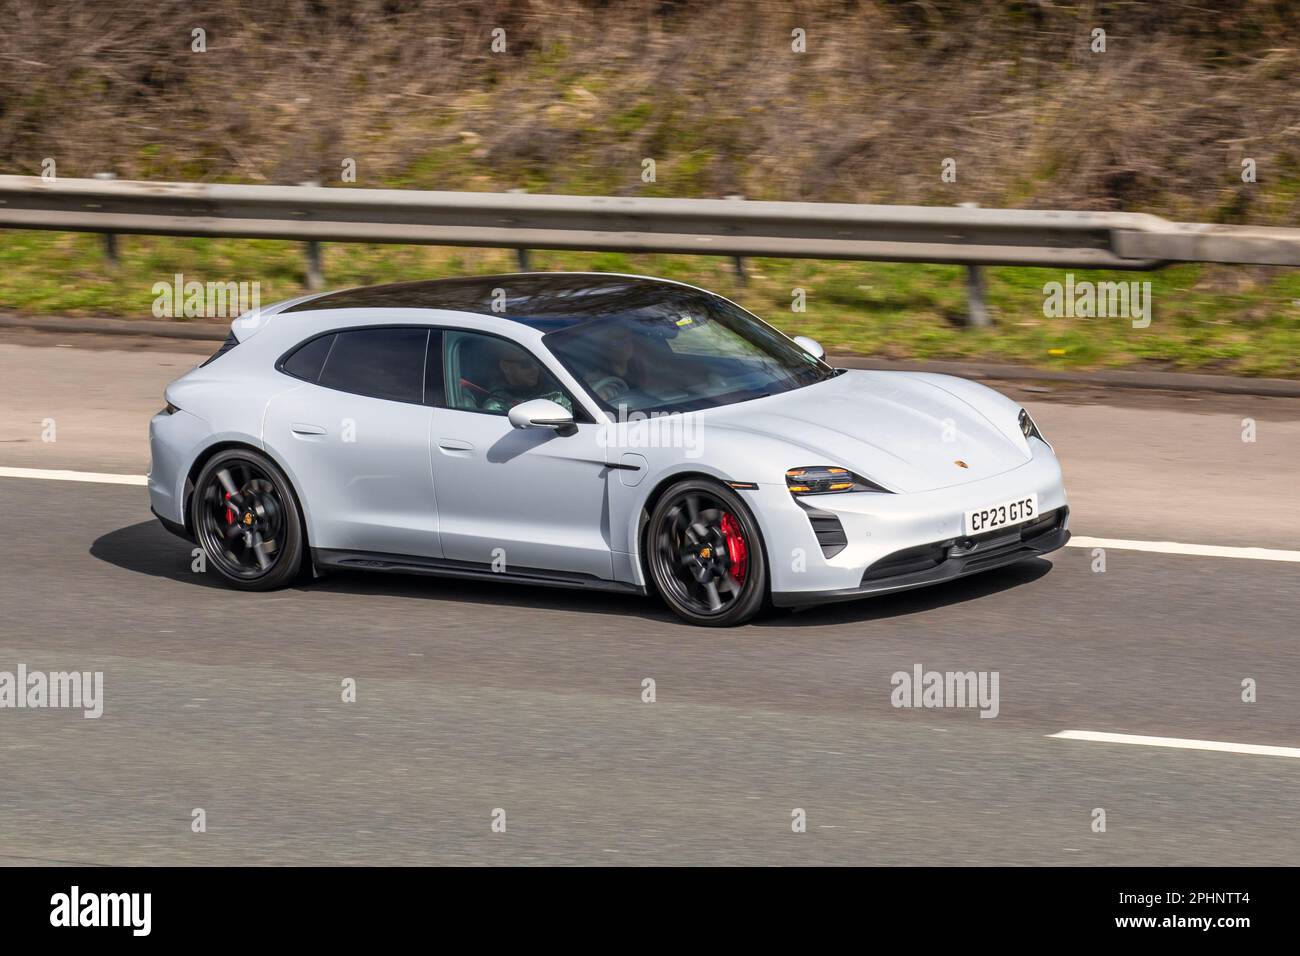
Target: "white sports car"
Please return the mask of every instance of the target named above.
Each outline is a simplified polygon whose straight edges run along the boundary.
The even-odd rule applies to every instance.
[[[729,300],[695,287],[653,278],[606,274],[534,273],[394,284],[303,297],[242,316],[217,354],[166,388],[166,408],[151,421],[150,504],[163,525],[203,547],[210,569],[234,587],[262,591],[333,569],[367,569],[659,594],[674,612],[695,625],[734,625],[749,619],[765,604],[795,606],[862,597],[937,583],[1053,551],[1066,543],[1068,510],[1058,461],[1025,409],[985,386],[944,375],[835,369],[812,339],[787,337]]]

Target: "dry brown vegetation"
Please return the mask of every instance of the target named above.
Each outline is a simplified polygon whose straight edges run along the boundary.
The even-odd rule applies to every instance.
[[[1289,2],[1084,4],[951,2],[655,3],[351,0],[346,3],[232,0],[223,3],[0,0],[0,164],[5,172],[39,173],[42,157],[55,158],[62,177],[110,169],[127,178],[337,182],[342,159],[356,158],[359,185],[701,195],[737,194],[765,198],[1137,209],[1181,217],[1294,224],[1300,211],[1300,8]],[[958,183],[939,182],[944,157],[957,160]],[[644,157],[658,162],[658,183],[639,180]],[[191,53],[191,29],[206,29],[207,53]],[[1240,181],[1244,157],[1257,161],[1259,183]],[[1095,26],[1108,32],[1104,55],[1088,49]],[[491,30],[506,30],[507,53],[491,53]],[[791,52],[791,30],[806,30],[807,54]]]

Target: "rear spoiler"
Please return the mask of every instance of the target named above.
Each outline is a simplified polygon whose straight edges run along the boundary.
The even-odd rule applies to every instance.
[[[263,307],[258,307],[245,312],[233,321],[231,327],[231,334],[237,342],[245,342],[259,331],[273,316],[290,307],[314,299],[326,293],[318,292],[282,301]]]
[[[229,338],[233,338],[238,342],[245,342],[254,335],[269,318],[261,309],[255,309],[244,313],[232,322]]]

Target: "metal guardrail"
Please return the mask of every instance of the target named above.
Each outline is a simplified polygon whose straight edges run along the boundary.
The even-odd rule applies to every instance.
[[[1147,214],[691,199],[637,198],[182,183],[0,176],[0,227],[92,232],[285,239],[301,241],[368,242],[775,257],[1149,270],[1172,262],[1214,262],[1300,266],[1300,229],[1175,223]]]
[[[529,248],[732,256],[742,282],[745,256],[944,263],[969,266],[970,324],[988,325],[980,266],[1005,265],[1090,269],[1149,270],[1179,261],[1300,266],[1300,229],[1170,222],[1148,214],[756,201],[581,196],[324,188],[316,185],[282,186],[119,181],[106,174],[94,179],[45,180],[39,177],[0,176],[0,227],[103,233],[110,262],[116,258],[116,235],[124,233],[293,240],[307,242],[309,288],[322,285],[319,242],[399,243],[513,248],[525,269]]]

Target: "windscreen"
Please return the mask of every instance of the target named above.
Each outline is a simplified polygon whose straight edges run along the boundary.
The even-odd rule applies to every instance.
[[[726,300],[693,290],[663,287],[655,300],[597,317],[544,336],[545,345],[607,411],[620,417],[633,412],[683,412],[735,403],[806,386],[832,376],[833,370],[756,317]]]

